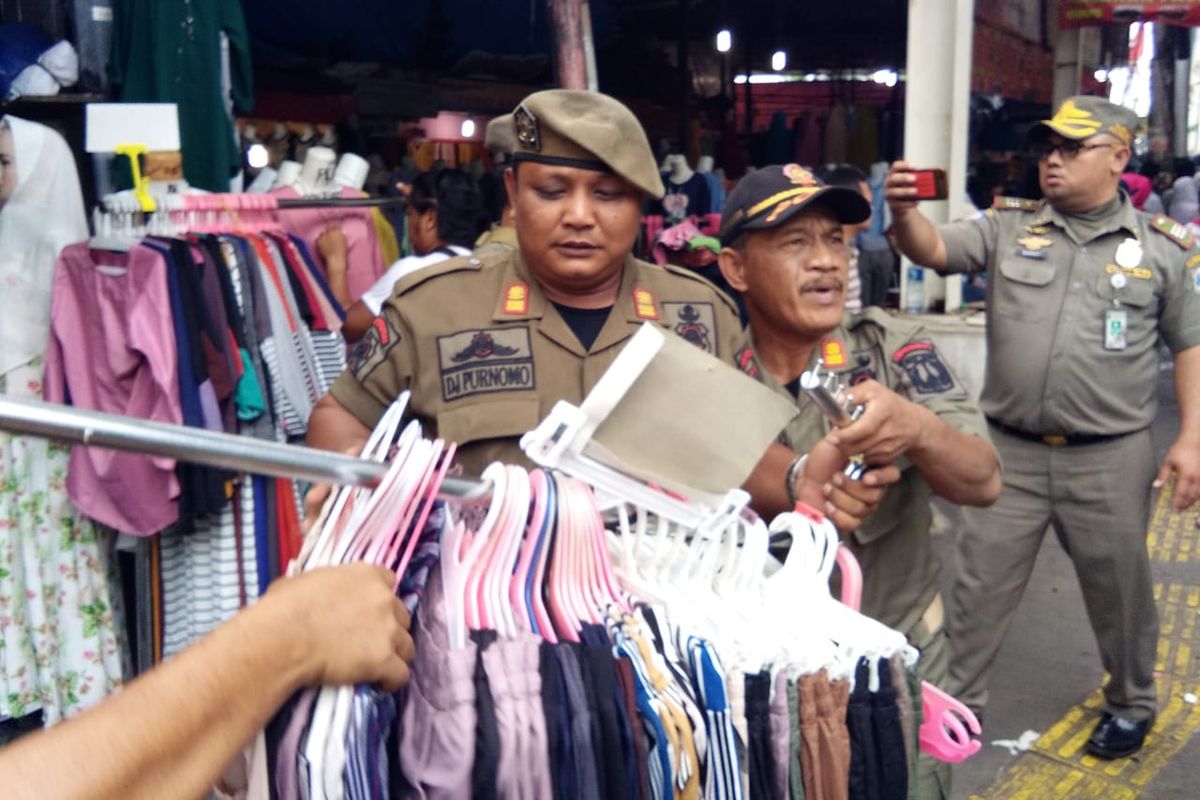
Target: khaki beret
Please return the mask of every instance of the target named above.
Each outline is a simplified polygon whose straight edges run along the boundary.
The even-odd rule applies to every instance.
[[[505,162],[511,158],[516,144],[512,113],[492,119],[486,126],[484,142],[486,148],[498,162]]]
[[[1131,144],[1138,125],[1138,118],[1134,112],[1100,97],[1080,95],[1069,98],[1061,104],[1051,119],[1041,121],[1030,130],[1030,139],[1045,137],[1051,131],[1071,140],[1081,141],[1102,133],[1110,133],[1126,145]]]
[[[665,190],[646,135],[639,121],[627,107],[613,98],[597,92],[577,90],[546,90],[529,95],[512,113],[516,142],[513,162],[530,161],[610,172],[626,180],[651,197],[661,198]]]

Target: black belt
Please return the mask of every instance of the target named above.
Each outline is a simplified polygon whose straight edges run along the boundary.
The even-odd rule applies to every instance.
[[[1097,444],[1117,439],[1129,434],[1076,434],[1072,435],[1050,434],[1040,434],[1027,431],[1007,425],[990,416],[986,418],[989,424],[1006,434],[1014,437],[1055,447]]]

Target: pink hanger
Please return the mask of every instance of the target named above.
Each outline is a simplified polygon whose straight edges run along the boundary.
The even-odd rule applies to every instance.
[[[407,545],[396,567],[396,582],[393,590],[398,590],[416,547],[418,541],[431,513],[435,500],[452,462],[457,447],[456,443],[451,442],[447,447],[442,459],[441,466],[436,472],[435,476],[423,498],[424,504],[419,517],[413,528],[414,534],[409,537]]]
[[[536,632],[531,605],[526,594],[526,587],[529,579],[534,556],[547,512],[547,483],[545,473],[540,469],[534,469],[529,475],[531,494],[531,510],[516,566],[508,585],[509,601],[514,611],[517,624],[521,629]]]
[[[509,465],[507,513],[493,536],[497,541],[492,557],[485,567],[482,584],[482,594],[489,617],[498,633],[508,639],[517,633],[515,612],[509,598],[509,585],[518,560],[529,511],[531,489],[528,472],[521,467]]]
[[[977,735],[981,734],[981,726],[975,715],[958,700],[928,682],[922,682],[922,699],[924,714],[924,721],[920,729],[919,738],[921,749],[938,760],[947,763],[958,763],[976,754],[983,747],[980,740],[971,738],[972,734]]]
[[[448,635],[451,646],[457,648],[466,647],[467,633],[472,616],[477,619],[477,609],[472,609],[473,602],[467,590],[467,583],[471,568],[479,558],[487,541],[487,535],[500,511],[504,467],[497,462],[486,467],[481,477],[494,487],[492,502],[485,518],[477,532],[469,531],[461,521],[454,521],[443,534],[440,561],[444,586]],[[500,486],[500,493],[494,490]]]
[[[419,468],[418,477],[409,480],[398,502],[395,514],[384,521],[374,544],[365,554],[367,560],[391,568],[402,545],[419,537],[420,531],[413,529],[412,522],[419,509],[419,500],[425,494],[437,471],[438,460],[444,444],[440,439],[434,441]],[[397,568],[397,577],[403,574]],[[394,521],[398,516],[399,522]]]
[[[571,500],[571,513],[573,532],[574,567],[572,585],[580,621],[594,624],[600,621],[607,605],[599,588],[598,571],[593,562],[592,537],[588,515],[591,499],[586,493],[586,487],[581,481],[573,480]]]
[[[920,749],[938,760],[948,763],[958,763],[972,756],[981,749],[983,743],[970,737],[981,733],[981,726],[975,714],[960,701],[927,681],[922,681],[921,688],[924,720],[919,733]],[[839,546],[836,559],[842,574],[842,603],[858,612],[861,606],[862,580],[861,567],[852,552],[844,544]]]
[[[599,508],[596,503],[594,492],[590,486],[584,485],[583,489],[587,503],[586,512],[590,534],[589,539],[593,552],[594,562],[599,572],[598,579],[606,605],[600,609],[602,619],[606,618],[609,604],[614,604],[624,611],[631,610],[615,576],[606,542],[608,537]]]
[[[570,497],[571,493],[570,478],[560,475],[557,515],[554,545],[549,564],[550,578],[548,589],[550,611],[558,634],[567,641],[579,642],[578,627],[580,617],[571,588],[572,581],[571,576],[574,566],[574,548],[572,522],[570,515]]]
[[[465,587],[466,618],[469,630],[491,629],[493,627],[483,600],[482,588],[487,566],[491,561],[497,545],[497,532],[505,522],[508,513],[509,497],[507,490],[508,471],[504,465],[496,463],[488,468],[496,467],[493,489],[492,504],[476,536],[484,538],[484,542],[475,561],[468,570]]]
[[[530,596],[532,614],[542,638],[552,643],[558,643],[558,638],[549,609],[546,604],[548,581],[548,568],[556,542],[558,478],[550,474],[543,472],[547,492],[545,514],[546,534],[540,536],[540,543],[536,549],[532,566],[533,573]]]

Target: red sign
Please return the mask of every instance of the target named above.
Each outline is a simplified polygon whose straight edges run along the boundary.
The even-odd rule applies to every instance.
[[[1066,28],[1127,23],[1139,21],[1153,21],[1182,26],[1200,27],[1200,0],[1094,0],[1060,0],[1059,28]]]

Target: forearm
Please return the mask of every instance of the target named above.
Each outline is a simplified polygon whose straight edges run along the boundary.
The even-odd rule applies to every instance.
[[[1200,442],[1200,345],[1176,353],[1174,357],[1174,383],[1180,414],[1180,430],[1179,439]]]
[[[354,304],[348,288],[347,267],[346,256],[332,256],[325,259],[326,275],[330,290],[343,309],[348,309]]]
[[[327,394],[318,401],[309,419],[306,446],[337,452],[359,452],[366,443],[371,431],[363,424],[331,395]]]
[[[161,666],[138,679],[104,703],[55,728],[31,735],[0,751],[0,782],[7,798],[82,798],[199,797],[209,788],[229,762],[305,679],[305,655],[288,634],[288,626],[270,607],[255,606]]]
[[[985,439],[962,432],[950,426],[926,408],[918,406],[921,415],[923,435],[921,441],[905,454],[936,494],[954,503],[976,506],[989,506],[998,498],[1002,487],[1002,479],[997,455],[991,445]]]
[[[342,335],[348,343],[355,343],[369,330],[374,321],[376,316],[361,299],[348,308],[342,328]]]
[[[788,448],[780,444],[772,444],[742,487],[751,495],[751,507],[761,516],[769,520],[779,513],[792,510],[792,506],[785,483],[788,470],[796,455]]]
[[[916,264],[939,271],[945,270],[947,263],[947,254],[945,245],[935,226],[918,211],[914,210],[900,216],[896,216],[892,227],[900,251]]]

